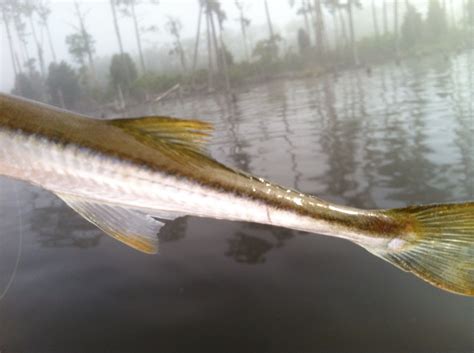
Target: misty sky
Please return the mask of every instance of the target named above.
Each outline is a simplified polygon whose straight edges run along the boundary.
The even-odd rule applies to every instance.
[[[165,27],[168,16],[179,18],[183,26],[182,37],[189,38],[195,35],[197,23],[198,0],[160,0],[158,5],[153,5],[148,1],[142,1],[137,8],[137,13],[140,19],[142,27],[157,26],[159,30],[153,33],[149,32],[143,35],[143,48],[158,48],[170,45],[171,39]],[[87,13],[86,20],[87,29],[92,35],[96,42],[96,57],[102,57],[118,53],[118,45],[114,30],[110,8],[109,0],[79,0],[80,6],[83,11]],[[58,60],[73,62],[65,44],[65,37],[74,32],[78,23],[74,10],[74,0],[50,0],[51,13],[49,21]],[[271,11],[272,20],[277,30],[286,33],[303,25],[302,17],[296,15],[296,9],[289,7],[289,0],[268,0]],[[268,36],[265,23],[264,0],[242,0],[246,8],[246,16],[250,18],[252,22],[250,27],[251,37],[255,40]],[[4,25],[0,22],[0,91],[10,91],[13,85],[14,78]],[[233,0],[220,0],[223,8],[227,15],[227,20],[224,25],[228,35],[239,33],[238,12]],[[132,22],[130,18],[119,16],[121,31],[126,51],[136,56],[137,51]],[[364,10],[354,12],[358,23],[357,33],[359,37],[368,33],[373,26],[370,11],[370,0],[364,0]],[[46,64],[50,62],[51,56],[46,40],[46,34],[42,33],[41,37],[45,45],[44,52]],[[421,10],[425,9],[428,0],[412,0]],[[34,56],[36,51],[31,42],[30,47],[30,55]],[[404,6],[404,1],[400,1],[400,6]],[[228,44],[232,51],[232,43]]]

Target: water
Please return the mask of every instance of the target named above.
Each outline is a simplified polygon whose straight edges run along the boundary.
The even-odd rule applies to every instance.
[[[156,256],[143,255],[103,235],[54,196],[35,187],[4,178],[0,180],[0,290],[6,287],[14,269],[20,242],[21,259],[9,291],[0,303],[0,352],[398,352],[473,352],[473,300],[441,291],[389,265],[349,242],[273,227],[187,217],[168,224],[160,235],[162,252]],[[474,72],[473,51],[449,58],[433,57],[406,62],[401,66],[386,65],[372,68],[371,76],[363,70],[302,80],[274,81],[239,90],[230,102],[219,96],[167,102],[135,110],[135,114],[159,113],[215,121],[217,133],[211,148],[214,158],[252,173],[338,203],[364,208],[395,207],[412,204],[473,200]]]

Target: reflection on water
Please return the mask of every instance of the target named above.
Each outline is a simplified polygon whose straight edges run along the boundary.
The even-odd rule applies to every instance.
[[[28,231],[33,232],[38,236],[38,241],[41,246],[50,247],[67,247],[90,248],[98,245],[100,239],[104,234],[100,231],[96,229],[91,229],[91,227],[69,209],[65,207],[63,201],[57,198],[53,198],[44,192],[32,192],[33,199],[29,201],[34,205],[34,211],[31,216]],[[57,229],[68,229],[68,232],[57,232]]]
[[[0,179],[0,290],[9,279],[17,253],[19,232],[23,232],[22,261],[10,292],[0,304],[0,352],[31,351],[61,352],[74,348],[79,351],[192,351],[221,351],[428,352],[467,352],[472,350],[471,322],[467,314],[473,308],[468,299],[444,293],[387,265],[347,242],[323,237],[304,237],[298,232],[275,227],[184,217],[165,226],[160,234],[161,252],[157,257],[141,255],[108,238],[49,193],[13,180]],[[230,165],[331,201],[362,208],[387,208],[416,203],[450,202],[473,199],[474,162],[473,157],[474,52],[448,58],[438,57],[407,61],[402,66],[376,66],[369,73],[364,70],[301,80],[277,81],[253,87],[244,87],[231,99],[217,95],[165,102],[135,111],[135,115],[156,114],[205,119],[215,123],[216,131],[211,150],[214,157]]]
[[[229,249],[226,253],[226,255],[231,257],[240,263],[253,264],[260,264],[265,262],[265,254],[275,248],[282,247],[285,243],[285,241],[293,237],[290,230],[275,227],[271,228],[261,225],[242,225],[241,229],[233,234],[232,238],[228,239],[229,245]]]

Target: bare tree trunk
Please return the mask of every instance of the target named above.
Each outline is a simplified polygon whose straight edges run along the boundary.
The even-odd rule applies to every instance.
[[[121,55],[125,54],[124,53],[120,31],[117,19],[115,0],[110,0],[110,2],[113,18],[114,27],[116,34],[119,46],[119,50]]]
[[[371,5],[372,9],[372,13],[374,28],[374,32],[376,37],[378,38],[380,35],[378,23],[377,17],[377,13],[375,4],[375,0],[372,0],[372,4]]]
[[[332,14],[334,30],[334,47],[336,51],[339,49],[339,39],[340,35],[338,25],[337,17],[337,13],[334,11]]]
[[[3,18],[3,22],[4,22],[8,40],[11,57],[12,64],[15,77],[17,76],[19,71],[21,72],[21,67],[19,70],[17,67],[15,60],[15,54],[14,50],[13,43],[9,26],[9,23],[7,17],[5,13],[5,10],[2,11]]]
[[[57,92],[59,99],[60,107],[64,109],[66,109],[65,103],[64,100],[64,96],[62,91],[59,87],[57,90]]]
[[[185,53],[183,47],[182,47],[180,38],[177,39],[178,43],[178,48],[180,55],[180,59],[183,70],[184,73],[187,74],[187,65]]]
[[[344,18],[344,13],[341,9],[337,9],[339,17],[339,20],[341,24],[341,28],[343,43],[343,47],[346,48],[347,48],[348,44],[348,38],[347,34],[346,25]]]
[[[245,23],[242,23],[242,28],[241,28],[244,41],[245,56],[248,63],[250,60],[250,56],[249,52],[248,43],[246,27]]]
[[[456,25],[455,10],[454,5],[454,1],[452,0],[450,1],[451,23],[452,23],[451,25],[453,29],[457,27]]]
[[[77,14],[79,20],[80,28],[82,34],[85,39],[86,39],[87,43],[86,48],[87,46],[87,52],[89,65],[91,72],[91,74],[93,81],[96,81],[96,77],[95,64],[93,58],[91,47],[91,45],[89,42],[89,38],[86,31],[83,16],[80,11],[79,6],[77,1],[75,1],[76,14]]]
[[[226,55],[225,50],[225,46],[223,40],[223,31],[222,24],[223,23],[219,22],[219,29],[220,31],[219,36],[221,49],[220,51],[221,53],[222,67],[224,75],[225,82],[226,88],[226,92],[229,93],[231,89],[227,63]]]
[[[311,45],[311,32],[309,19],[307,11],[307,3],[305,0],[303,7],[303,11],[305,27],[306,32],[308,36],[310,47]]]
[[[242,13],[241,12],[240,22],[241,26],[241,30],[244,43],[244,50],[246,61],[249,62],[250,60],[248,45],[247,39],[246,30],[245,20]]]
[[[322,12],[321,4],[321,0],[314,0],[315,15],[316,19],[315,30],[315,38],[316,46],[320,55],[324,55],[325,50],[324,35],[324,20]]]
[[[119,101],[119,105],[118,109],[122,111],[125,109],[126,105],[126,104],[122,89],[120,85],[118,85],[118,91]]]
[[[22,73],[21,63],[20,62],[18,54],[15,51],[15,60],[20,74],[21,73]]]
[[[55,51],[52,40],[50,31],[48,22],[46,20],[44,25],[46,29],[48,40],[51,53],[53,58],[53,62],[57,62],[56,52]]]
[[[315,48],[318,50],[319,48],[319,44],[318,25],[318,18],[315,10],[313,5],[313,7],[312,10],[309,6],[312,21],[313,25],[313,32]],[[317,0],[313,0],[315,1]]]
[[[274,34],[272,22],[270,16],[267,0],[264,1],[266,17],[269,30],[270,39],[273,40],[274,38]]]
[[[31,61],[31,57],[28,49],[27,42],[25,36],[24,30],[22,30],[20,20],[17,16],[20,16],[17,14],[15,15],[14,16],[14,27],[18,38],[20,43],[20,53],[22,57],[23,61],[23,65],[24,64]],[[21,66],[19,63],[19,67],[21,68]],[[20,72],[22,71],[20,68]]]
[[[44,81],[46,76],[44,60],[43,55],[43,48],[37,36],[36,32],[36,28],[34,24],[33,17],[33,12],[30,12],[28,16],[30,22],[30,26],[32,31],[34,41],[36,45],[40,71],[41,76],[41,80],[40,85],[41,85],[41,89],[39,93],[39,100],[44,101],[46,100],[45,83]]]
[[[217,37],[213,14],[212,12],[209,12],[209,19],[211,26],[211,33],[214,50],[215,57],[216,61],[216,65],[218,70],[222,70],[222,63],[220,63],[219,54],[219,47],[217,41]]]
[[[205,9],[206,17],[206,25],[207,37],[208,59],[208,89],[209,91],[213,90],[214,86],[213,73],[213,67],[212,50],[211,33],[210,24],[209,9],[207,8]]]
[[[384,35],[386,35],[389,33],[388,26],[388,10],[386,0],[382,0],[383,2],[383,19],[384,31]]]
[[[146,68],[142,49],[141,40],[136,16],[135,7],[135,0],[132,0],[131,2],[132,16],[132,20],[133,18],[135,32],[136,38],[139,54],[140,62],[143,75],[146,71]]]
[[[197,55],[199,47],[200,36],[201,30],[201,24],[203,8],[202,4],[200,4],[199,9],[198,19],[198,23],[195,42],[193,55],[192,70],[192,80],[191,84],[193,88],[195,84],[195,74],[197,62]]]
[[[36,29],[34,25],[32,12],[28,16],[33,37],[35,43],[37,48],[37,52],[39,65],[41,76],[44,80],[45,76],[45,68],[43,54],[43,49],[41,44],[40,43],[36,33]]]
[[[465,0],[463,3],[462,11],[463,13],[463,19],[465,26],[468,26],[469,16],[469,14],[467,10],[469,5],[469,0]]]
[[[395,45],[395,49],[396,61],[398,62],[400,59],[400,52],[399,33],[399,25],[398,6],[398,0],[392,0],[395,2],[393,3],[394,9],[394,25]]]
[[[349,16],[350,32],[351,41],[352,53],[353,62],[357,67],[359,64],[359,59],[356,44],[355,33],[353,20],[352,5],[352,0],[349,0],[347,5],[348,15]]]

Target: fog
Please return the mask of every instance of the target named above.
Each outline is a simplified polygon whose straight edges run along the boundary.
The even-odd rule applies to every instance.
[[[34,69],[42,75],[44,82],[50,63],[65,61],[81,76],[85,69],[93,72],[95,85],[103,88],[110,84],[110,61],[113,55],[120,52],[109,0],[81,1],[66,0],[60,1],[6,0],[3,5],[5,9],[0,34],[1,49],[0,54],[0,91],[11,92],[15,82],[15,71],[23,71],[27,66],[28,58],[32,59],[29,70]],[[193,59],[199,8],[199,0],[117,1],[117,21],[123,45],[123,52],[129,54],[138,71],[138,76],[144,77],[144,71],[156,74],[182,73],[190,68]],[[349,32],[349,28],[337,28],[338,20],[330,10],[330,1],[290,0],[268,0],[268,8],[274,34],[279,36],[279,56],[298,52],[298,29],[306,29],[309,42],[314,47],[316,25],[314,11],[302,15],[301,8],[306,5],[320,3],[324,25],[324,36],[327,48],[337,50],[342,31]],[[223,45],[232,57],[233,62],[257,61],[253,53],[258,42],[271,37],[265,10],[265,1],[241,0],[243,14],[247,21],[247,49],[242,38],[240,12],[234,0],[222,0],[218,3],[225,17],[222,26]],[[394,0],[382,1],[361,0],[358,5],[354,0],[352,8],[355,43],[375,35],[374,29],[386,36],[395,31]],[[81,32],[77,10],[83,19],[84,28],[92,40],[92,54],[89,58],[89,65],[74,58],[66,42],[67,36]],[[439,0],[444,9],[448,25],[453,27],[463,21],[467,0]],[[398,1],[398,32],[401,26],[408,4],[413,5],[422,17],[426,17],[429,0],[411,0],[410,2]],[[196,68],[207,68],[209,58],[206,46],[205,20],[201,28],[200,46],[197,56]],[[22,42],[12,14],[23,4],[33,7],[31,19],[26,13],[17,15],[24,26]],[[47,21],[51,34],[49,42],[46,29],[34,7],[41,4],[50,11]],[[130,3],[135,4],[137,26],[144,58],[141,64],[135,27],[130,11]],[[169,25],[170,18],[177,20],[179,40],[172,36]],[[38,46],[42,46],[43,66],[38,59]],[[10,26],[12,54],[5,22]],[[340,22],[341,26],[350,26],[347,18],[346,23]],[[331,1],[343,7],[345,2]],[[341,51],[340,56],[349,56],[348,52]],[[323,63],[315,55],[313,62]],[[182,54],[177,50],[176,43],[182,48]],[[16,70],[12,59],[16,55]],[[216,57],[215,61],[219,67],[220,59]],[[129,10],[129,16],[124,15],[124,10]],[[214,43],[216,50],[222,45]],[[344,21],[339,13],[339,21]]]
[[[168,16],[179,18],[182,24],[182,38],[189,38],[195,35],[197,24],[197,15],[199,4],[197,0],[161,0],[157,6],[147,1],[141,2],[137,9],[141,27],[158,26],[158,32],[143,32],[143,39],[144,49],[156,49],[162,47],[169,47],[172,40],[164,25]],[[96,41],[96,57],[107,57],[119,51],[114,31],[112,15],[109,0],[82,0],[78,2],[86,14],[87,29]],[[74,31],[77,26],[77,18],[74,11],[74,0],[65,0],[57,1],[53,0],[49,3],[51,10],[50,23],[58,61],[64,60],[71,63],[71,57],[65,44],[65,37]],[[5,31],[3,27],[0,31],[1,52],[1,73],[0,90],[9,91],[14,85],[14,75]],[[265,25],[265,17],[263,1],[251,1],[247,0],[244,5],[248,11],[247,17],[251,18],[253,31],[249,32],[255,40],[267,35]],[[272,19],[278,28],[284,29],[298,21],[287,0],[270,0],[272,8]],[[137,56],[137,48],[132,21],[126,17],[119,15],[120,28],[123,39],[124,49],[135,57]],[[228,17],[224,27],[232,33],[227,34],[230,38],[238,34],[239,26],[237,19],[238,12],[233,0],[224,0],[222,5]],[[52,60],[51,52],[45,49],[45,57],[48,62]],[[28,44],[29,52],[34,53],[34,45],[31,40]]]

